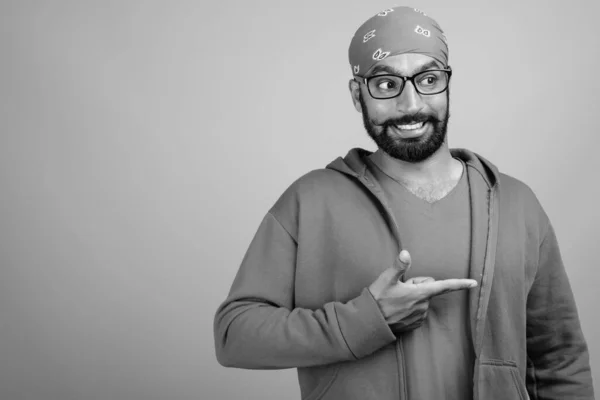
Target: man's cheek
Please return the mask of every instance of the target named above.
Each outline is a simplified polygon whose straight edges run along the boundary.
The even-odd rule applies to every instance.
[[[387,110],[384,111],[381,111],[376,114],[376,122],[380,125],[392,118],[395,116]]]

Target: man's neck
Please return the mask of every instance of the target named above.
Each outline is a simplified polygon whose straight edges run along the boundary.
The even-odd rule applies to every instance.
[[[394,178],[405,184],[423,186],[435,185],[459,180],[462,173],[462,164],[457,160],[453,158],[446,144],[444,144],[440,149],[430,157],[423,161],[415,163],[403,161],[392,157],[380,149],[375,156],[387,165],[389,170],[394,174]]]

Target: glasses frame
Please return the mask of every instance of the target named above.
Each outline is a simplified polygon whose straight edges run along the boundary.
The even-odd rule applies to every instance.
[[[452,74],[452,70],[449,66],[447,69],[429,69],[415,74],[411,76],[403,76],[392,74],[385,74],[375,75],[368,77],[355,77],[354,80],[360,83],[364,83],[367,88],[369,93],[372,98],[377,99],[391,99],[400,96],[406,86],[407,81],[411,82],[417,93],[421,95],[434,95],[439,94],[444,92],[448,89],[450,81]],[[375,78],[384,77],[386,76],[391,76],[403,79],[402,87],[397,95],[389,97],[377,97],[372,94],[368,83],[370,79]],[[437,92],[431,93],[424,93],[420,91],[414,81],[415,77],[424,74],[428,72],[433,72],[436,71],[442,71],[448,73],[448,81],[446,87],[442,90]]]

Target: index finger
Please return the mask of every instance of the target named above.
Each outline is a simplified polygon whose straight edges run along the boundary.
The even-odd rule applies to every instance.
[[[453,291],[475,288],[477,285],[477,281],[470,279],[447,279],[445,280],[440,280],[432,282],[425,282],[420,284],[419,287],[426,298],[428,298],[446,293]]]

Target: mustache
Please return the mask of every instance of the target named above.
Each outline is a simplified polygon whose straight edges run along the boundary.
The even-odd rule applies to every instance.
[[[441,121],[435,115],[418,113],[411,115],[406,115],[402,117],[389,119],[380,125],[386,127],[397,125],[407,125],[424,122],[422,123],[428,122],[437,123]]]

